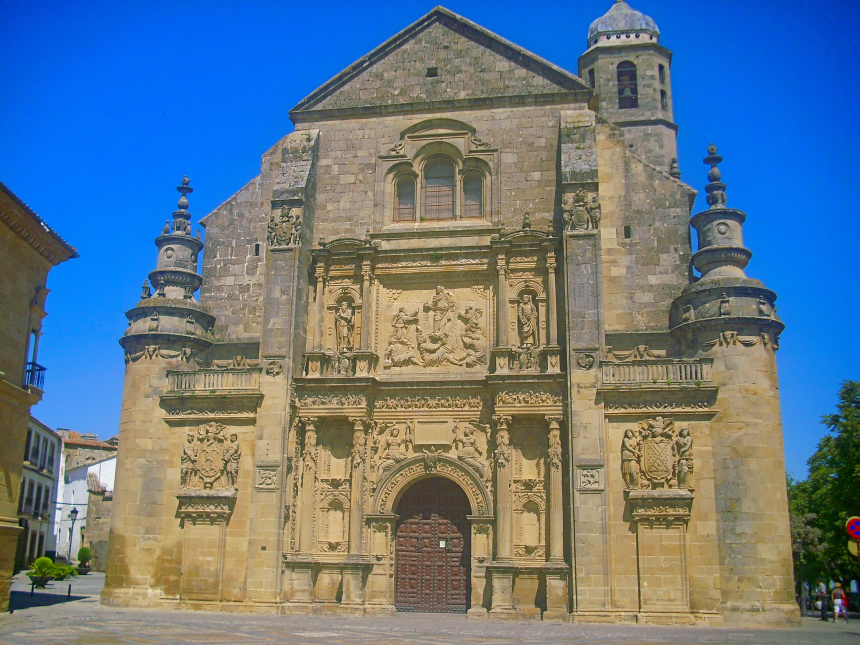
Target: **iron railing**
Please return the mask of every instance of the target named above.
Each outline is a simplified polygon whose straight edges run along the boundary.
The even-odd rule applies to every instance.
[[[34,362],[27,362],[24,377],[24,387],[32,386],[41,390],[44,390],[44,380],[46,368]]]

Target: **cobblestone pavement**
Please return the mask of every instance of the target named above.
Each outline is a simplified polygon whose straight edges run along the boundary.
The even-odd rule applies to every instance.
[[[76,578],[71,584],[71,600],[67,600],[68,582],[53,583],[48,590],[30,596],[26,578],[19,574],[13,584],[14,613],[0,616],[0,643],[32,645],[36,643],[80,644],[121,643],[150,644],[178,643],[245,644],[400,645],[405,644],[428,645],[454,644],[461,645],[552,645],[587,643],[594,645],[628,643],[637,645],[673,643],[692,645],[808,645],[819,644],[836,645],[860,643],[860,621],[835,624],[804,617],[801,630],[764,630],[748,631],[708,628],[677,628],[628,625],[593,625],[484,621],[453,615],[407,614],[378,618],[251,615],[188,611],[112,609],[99,604],[98,595],[104,580],[103,573]]]

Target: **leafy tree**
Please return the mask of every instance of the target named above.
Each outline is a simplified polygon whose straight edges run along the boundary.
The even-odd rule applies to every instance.
[[[858,577],[857,559],[848,552],[846,546],[848,539],[844,525],[848,517],[860,514],[860,382],[846,381],[840,389],[837,413],[825,416],[822,421],[831,432],[822,438],[816,451],[809,460],[809,477],[804,481],[788,480],[789,499],[792,527],[792,539],[796,581],[812,582],[819,577],[842,580]]]

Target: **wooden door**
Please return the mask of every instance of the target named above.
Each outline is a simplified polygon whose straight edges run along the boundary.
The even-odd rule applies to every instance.
[[[395,551],[395,605],[398,610],[443,613],[465,613],[468,608],[470,567],[469,525],[466,517],[470,510],[469,500],[457,484],[445,478],[428,478],[417,483],[407,490],[397,507],[397,512],[400,517],[396,534]]]

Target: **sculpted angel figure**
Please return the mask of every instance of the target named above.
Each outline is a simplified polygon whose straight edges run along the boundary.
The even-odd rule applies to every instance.
[[[455,443],[458,449],[458,459],[470,466],[477,472],[482,479],[486,479],[488,472],[488,465],[486,460],[480,451],[476,434],[477,431],[489,432],[489,426],[479,424],[476,419],[472,419],[464,425],[461,435],[459,432],[459,424],[455,425]]]
[[[194,442],[194,437],[193,433],[188,433],[181,457],[181,488],[189,488],[196,468],[197,454],[197,447]]]
[[[689,488],[690,481],[693,470],[692,447],[692,438],[688,426],[681,429],[675,442],[675,448],[678,461],[677,464],[677,482],[679,488]]]
[[[400,429],[395,425],[390,431],[389,435],[381,438],[378,445],[379,453],[379,463],[377,471],[377,478],[380,480],[385,471],[407,458],[408,440],[406,437],[400,438]]]
[[[227,480],[228,486],[237,487],[237,482],[241,449],[236,432],[230,435],[230,442],[225,451],[225,473]]]
[[[337,330],[337,348],[339,352],[349,351],[353,351],[354,313],[346,301],[341,301],[335,314]]]
[[[537,320],[537,310],[532,300],[531,294],[525,293],[521,295],[517,308],[518,329],[521,345],[538,345]]]
[[[639,444],[633,431],[628,429],[625,433],[622,443],[621,455],[622,459],[622,473],[626,489],[639,489],[639,461],[640,455]]]

